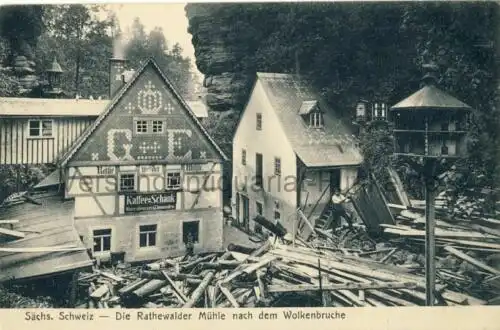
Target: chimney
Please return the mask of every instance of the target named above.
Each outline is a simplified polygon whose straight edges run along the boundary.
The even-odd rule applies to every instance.
[[[123,58],[114,57],[109,60],[109,99],[113,98],[117,91],[122,87],[124,83],[123,78],[123,73],[125,69],[126,60]]]

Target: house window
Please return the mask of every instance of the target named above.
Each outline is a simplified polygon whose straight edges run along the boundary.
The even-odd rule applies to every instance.
[[[101,229],[99,230],[94,230],[93,233],[93,238],[94,244],[93,251],[96,252],[103,252],[110,251],[111,245],[111,229]]]
[[[263,207],[262,203],[258,202],[256,202],[256,208],[257,214],[262,216],[263,212]]]
[[[52,120],[30,120],[29,123],[29,136],[32,137],[52,137],[52,127],[53,125]]]
[[[136,180],[136,175],[134,174],[121,174],[120,177],[120,191],[135,191],[136,189],[136,184],[135,186]]]
[[[447,155],[449,154],[449,150],[446,144],[445,145],[444,141],[441,147],[441,154],[443,155]]]
[[[275,157],[277,158],[275,158],[274,167],[274,173],[276,176],[280,176],[281,174],[281,162],[280,158]]]
[[[256,116],[256,130],[262,130],[262,115],[261,113],[257,113]]]
[[[156,245],[157,231],[157,225],[155,224],[153,225],[143,225],[139,227],[139,246],[142,247],[151,247]]]
[[[147,121],[145,120],[140,120],[136,121],[136,133],[146,133],[148,132],[148,128]]]
[[[163,133],[163,121],[155,120],[153,120],[152,123],[152,132],[155,133]]]
[[[263,158],[262,154],[256,153],[256,172],[255,185],[259,187],[262,187],[263,183]]]
[[[310,114],[310,126],[314,128],[319,128],[323,127],[323,118],[321,113],[319,112],[314,112]]]
[[[242,165],[246,165],[246,150],[244,149],[242,149],[241,161]]]
[[[183,221],[182,232],[183,242],[184,244],[188,244],[190,242],[195,243],[199,243],[199,221],[185,221],[184,223]]]
[[[281,216],[279,211],[274,211],[274,219],[276,220],[280,220],[280,218]]]
[[[181,186],[181,173],[179,172],[169,172],[168,174],[167,172],[166,185],[166,189],[179,189]]]

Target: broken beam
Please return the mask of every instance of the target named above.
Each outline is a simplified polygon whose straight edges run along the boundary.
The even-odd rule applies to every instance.
[[[477,267],[483,270],[487,271],[496,275],[500,275],[500,270],[493,268],[482,262],[477,260],[458,250],[450,246],[446,246],[444,249],[448,252],[459,258],[464,260]]]
[[[325,291],[348,290],[355,289],[353,290],[368,289],[381,289],[412,288],[416,287],[416,283],[406,282],[366,283],[360,283],[350,282],[352,283],[334,284],[330,284],[322,285],[321,289]],[[269,285],[267,288],[267,292],[271,293],[274,292],[295,292],[312,291],[316,291],[320,289],[320,285],[301,284],[296,285],[289,285],[285,286],[279,285]]]
[[[240,307],[238,303],[235,298],[229,290],[229,289],[223,286],[219,286],[220,291],[224,294],[233,307],[237,308]]]
[[[205,290],[212,280],[215,274],[213,271],[207,273],[200,284],[195,290],[191,296],[191,297],[183,306],[183,308],[189,308],[193,307],[203,294]]]
[[[188,301],[188,298],[185,296],[181,290],[179,290],[173,281],[169,276],[167,272],[163,270],[162,273],[170,286],[179,300],[184,304]]]

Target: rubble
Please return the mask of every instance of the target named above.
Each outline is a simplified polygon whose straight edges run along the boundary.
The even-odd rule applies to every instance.
[[[160,260],[138,267],[122,264],[110,269],[95,269],[93,273],[81,273],[78,283],[85,288],[94,285],[88,298],[97,308],[184,307],[226,307],[375,306],[425,306],[424,250],[420,237],[420,217],[413,216],[414,224],[410,225],[410,213],[406,212],[398,218],[406,216],[405,225],[386,226],[387,233],[376,239],[369,237],[362,227],[330,229],[313,235],[308,242],[298,240],[293,243],[282,238],[271,237],[255,249],[231,243],[225,253],[187,256]],[[494,240],[490,236],[472,231],[458,231],[438,226],[444,231],[437,231],[439,244],[437,259],[437,305],[475,305],[498,304],[500,292],[500,270],[491,264],[491,260],[498,260],[499,249],[494,253],[467,244]],[[80,307],[92,307],[90,303],[82,303]],[[497,259],[489,257],[496,255]]]

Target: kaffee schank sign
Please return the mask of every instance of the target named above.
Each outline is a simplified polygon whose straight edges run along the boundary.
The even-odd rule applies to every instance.
[[[164,192],[160,193],[150,193],[140,194],[134,193],[125,195],[125,212],[136,212],[152,210],[171,210],[175,209],[176,205],[176,192]]]

